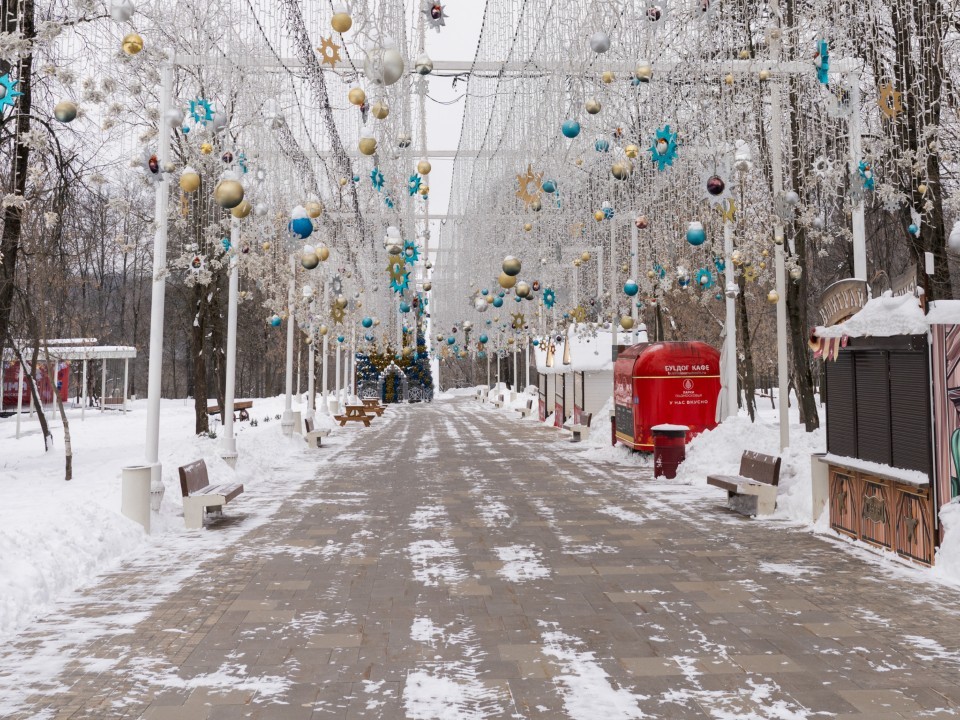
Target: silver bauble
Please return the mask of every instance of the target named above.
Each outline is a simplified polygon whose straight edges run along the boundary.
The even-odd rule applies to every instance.
[[[609,35],[602,31],[600,31],[593,34],[590,39],[590,45],[592,50],[597,53],[606,53],[610,48],[610,40]]]
[[[110,15],[113,20],[120,23],[129,21],[135,12],[135,7],[132,0],[111,0],[109,8]]]
[[[364,60],[364,69],[367,79],[375,84],[388,86],[394,84],[402,77],[404,70],[404,61],[402,55],[396,48],[377,46],[368,51]]]
[[[433,62],[429,56],[425,54],[421,54],[415,61],[415,70],[420,75],[429,75],[433,70]]]
[[[518,275],[521,270],[521,261],[517,258],[513,256],[508,256],[503,259],[502,267],[503,273],[512,277]]]

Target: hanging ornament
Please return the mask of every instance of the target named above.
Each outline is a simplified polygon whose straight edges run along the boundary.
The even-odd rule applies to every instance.
[[[634,320],[630,315],[625,315],[620,318],[619,322],[620,326],[623,330],[627,331],[631,330],[634,326]]]
[[[686,238],[689,244],[695,246],[702,245],[706,240],[706,234],[703,225],[699,222],[695,221],[691,221],[688,226],[686,233]]]
[[[564,136],[570,139],[576,138],[579,134],[581,129],[579,123],[574,120],[567,120],[562,125],[562,132]]]
[[[421,185],[422,180],[419,174],[415,173],[409,177],[407,185],[408,185],[408,191],[410,196],[414,196],[420,191]]]
[[[361,131],[358,143],[358,149],[363,155],[370,156],[375,155],[377,148],[377,142],[371,130],[365,128]],[[341,185],[345,185],[347,183],[342,181]]]
[[[422,76],[429,75],[433,70],[433,62],[427,54],[422,54],[415,60],[415,71]]]
[[[632,297],[636,296],[639,291],[639,286],[634,280],[630,279],[631,280],[627,280],[623,287],[623,291],[627,296]]]
[[[132,17],[135,11],[135,7],[132,0],[111,0],[109,4],[109,12],[111,17],[115,22],[122,23],[129,21]]]
[[[875,180],[870,162],[865,161],[861,161],[858,166],[858,173],[863,189],[869,191],[873,191],[875,188]]]
[[[333,68],[341,60],[340,51],[342,47],[334,43],[332,37],[321,38],[321,45],[316,50],[321,58],[321,64],[326,64]]]
[[[642,214],[637,216],[634,222],[635,226],[639,229],[645,229],[649,227],[649,218],[645,215]]]
[[[188,166],[183,169],[179,182],[179,186],[183,192],[192,193],[199,189],[201,182],[201,176],[191,167]]]
[[[658,170],[663,171],[666,166],[672,166],[677,154],[678,143],[677,142],[677,133],[671,132],[669,124],[656,131],[654,140],[649,149],[652,159],[658,165]]]
[[[144,48],[144,42],[142,37],[138,33],[132,32],[124,36],[121,46],[124,53],[130,56],[138,55]]]
[[[695,277],[696,283],[701,289],[710,290],[714,284],[713,274],[707,268],[700,268],[697,272]]]
[[[335,32],[342,34],[347,32],[351,29],[353,21],[346,7],[342,5],[334,5],[334,13],[331,19],[331,26]]]
[[[237,181],[229,178],[220,181],[214,191],[214,197],[218,204],[225,209],[232,209],[241,203],[244,198],[244,191],[243,186]]]
[[[818,81],[823,85],[827,85],[829,81],[829,47],[828,43],[825,39],[821,39],[817,45],[817,51],[814,60],[814,64],[816,68],[817,76]]]
[[[385,180],[383,175],[379,168],[380,167],[374,167],[371,171],[370,175],[372,187],[379,192],[382,190]]]
[[[307,215],[306,209],[301,206],[297,206],[291,212],[291,219],[288,225],[288,229],[292,234],[301,239],[306,239],[313,233],[313,223]]]
[[[591,98],[586,101],[584,106],[587,113],[593,115],[597,114],[601,111],[602,107],[600,102],[595,98]]]
[[[304,268],[308,270],[314,270],[320,263],[320,259],[315,249],[312,245],[305,245],[301,253],[301,263]]]
[[[445,20],[447,16],[444,6],[432,0],[423,0],[422,9],[422,13],[426,18],[427,24],[438,32],[445,26]]]
[[[404,72],[404,62],[403,57],[397,48],[388,39],[382,43],[376,44],[367,50],[364,62],[364,71],[368,80],[378,85],[391,86],[402,77]]]
[[[652,66],[648,60],[642,60],[637,63],[634,72],[635,81],[642,83],[646,83],[651,80],[653,71]]]
[[[54,117],[60,122],[65,124],[73,121],[77,117],[78,111],[77,105],[70,101],[65,100],[58,103],[54,108]]]
[[[275,314],[268,318],[268,323],[273,327],[278,327],[282,324],[282,320],[280,316]]]
[[[366,93],[361,87],[352,87],[348,93],[348,99],[351,104],[358,107],[362,107],[366,102]]]
[[[879,90],[880,92],[878,105],[880,110],[888,120],[894,120],[902,112],[903,106],[902,107],[901,93],[896,90],[891,82],[887,82],[880,85]]]
[[[773,289],[768,292],[767,297],[767,301],[771,304],[776,304],[780,301],[780,296],[777,290]]]
[[[541,184],[541,188],[545,193],[550,194],[554,193],[557,189],[556,182],[552,180],[546,180]]]
[[[317,201],[308,201],[305,206],[306,213],[309,218],[314,219],[318,218],[322,215],[323,209],[322,205]]]
[[[390,110],[386,100],[379,100],[373,104],[370,109],[371,114],[378,120],[385,120],[389,115]]]
[[[545,308],[549,309],[553,308],[556,301],[556,295],[554,290],[548,287],[543,290],[542,297],[543,303]]]
[[[525,206],[529,208],[532,201],[538,197],[544,173],[537,174],[533,172],[531,165],[528,165],[526,172],[516,176],[518,185],[518,189],[515,194],[520,199],[524,202]]]
[[[600,138],[595,141],[594,147],[596,152],[604,153],[609,151],[610,147],[610,144],[608,140],[604,138]]]
[[[253,206],[245,199],[244,199],[230,211],[232,216],[239,219],[244,219],[252,212]]]

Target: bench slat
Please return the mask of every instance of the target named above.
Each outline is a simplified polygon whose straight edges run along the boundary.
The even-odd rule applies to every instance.
[[[741,460],[739,475],[769,485],[778,486],[781,462],[781,458],[750,451],[744,451]]]
[[[209,480],[206,466],[204,460],[199,460],[178,468],[179,475],[182,494],[183,497],[187,497],[200,491],[209,486]]]

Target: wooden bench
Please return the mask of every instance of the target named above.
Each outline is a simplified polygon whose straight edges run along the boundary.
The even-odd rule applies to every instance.
[[[502,408],[506,401],[506,395],[502,393],[497,396],[497,400],[493,401],[493,405],[497,408]]]
[[[124,398],[120,397],[104,397],[102,403],[103,401],[103,410],[114,408],[112,409],[123,409],[124,405]]]
[[[363,422],[365,427],[369,427],[372,417],[367,414],[365,406],[361,405],[345,405],[345,413],[342,415],[335,415],[334,419],[340,423],[341,427],[345,426],[347,422]]]
[[[234,411],[239,413],[239,420],[244,421],[249,420],[249,415],[248,410],[253,407],[253,401],[235,401],[234,406]],[[208,415],[222,414],[219,404],[206,407]]]
[[[515,408],[515,410],[521,414],[521,418],[525,418],[532,413],[533,400],[531,399],[527,401],[525,408]]]
[[[707,484],[726,490],[728,494],[728,507],[737,512],[751,516],[772,514],[775,510],[781,463],[781,458],[745,450],[741,459],[739,475],[712,475],[707,478]]]
[[[589,432],[592,419],[592,413],[581,413],[581,423],[571,423],[563,426],[564,429],[571,431],[572,435],[571,442],[580,442],[584,434],[589,435]]]
[[[187,529],[197,529],[203,526],[204,511],[219,510],[226,504],[244,491],[243,485],[239,483],[225,483],[217,485],[210,485],[206,466],[202,459],[178,468],[183,501],[184,517]]]
[[[365,398],[361,400],[366,411],[373,411],[378,417],[382,416],[386,406],[380,405],[379,400],[372,398]]]
[[[308,418],[304,420],[305,431],[304,438],[308,445],[312,447],[321,448],[322,438],[329,436],[331,430],[325,429],[314,429],[313,420]]]

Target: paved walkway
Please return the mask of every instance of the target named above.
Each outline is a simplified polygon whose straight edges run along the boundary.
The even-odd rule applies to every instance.
[[[249,531],[219,527],[202,534],[234,533],[231,548],[207,551],[180,577],[144,577],[144,566],[125,568],[109,576],[71,609],[70,627],[98,625],[86,646],[69,648],[56,682],[38,687],[18,718],[282,719],[333,718],[564,718],[612,720],[623,718],[935,718],[960,716],[960,594],[908,578],[896,565],[859,560],[849,549],[807,533],[731,516],[711,489],[697,488],[694,502],[638,471],[585,461],[551,430],[515,421],[487,407],[463,400],[389,409],[392,421],[352,430],[363,435],[333,464],[325,464],[271,522]],[[22,674],[25,683],[61,652],[56,626],[34,630],[0,655],[0,676]],[[182,588],[146,612],[136,613],[136,600],[173,581]]]

